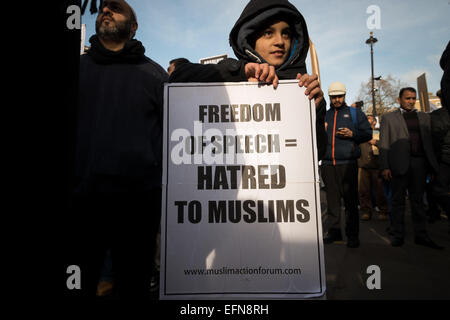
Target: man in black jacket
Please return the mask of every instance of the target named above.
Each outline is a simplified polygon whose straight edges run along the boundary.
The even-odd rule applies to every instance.
[[[450,218],[450,108],[449,104],[450,96],[450,42],[449,42],[440,60],[440,64],[444,72],[441,82],[440,96],[442,104],[442,108],[432,112],[431,115],[431,131],[433,142],[433,144],[439,165],[439,171],[433,183],[433,190],[434,196],[448,217]]]
[[[324,118],[326,110],[326,105],[317,75],[308,75],[305,62],[309,47],[309,37],[306,22],[297,8],[288,1],[282,0],[251,0],[246,6],[230,32],[229,42],[238,60],[228,58],[215,65],[183,64],[170,76],[169,82],[222,82],[259,81],[271,83],[276,87],[279,79],[299,79],[299,85],[308,88],[305,92],[310,100],[314,99],[316,107],[316,132],[319,161],[325,152],[327,140],[324,124]]]
[[[120,297],[148,297],[156,234],[160,220],[162,156],[163,83],[167,81],[168,75],[162,67],[144,55],[145,49],[139,41],[133,39],[138,27],[135,11],[124,0],[104,0],[96,21],[96,34],[90,38],[91,48],[80,60],[80,93],[77,119],[75,185],[73,189],[73,213],[79,223],[78,231],[86,245],[79,247],[79,258],[82,275],[82,288],[87,296],[94,296],[105,249],[111,248],[113,269],[117,277]]]

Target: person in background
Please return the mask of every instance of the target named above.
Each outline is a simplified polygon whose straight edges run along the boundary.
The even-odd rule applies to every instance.
[[[177,59],[172,59],[169,63],[169,68],[168,66],[167,71],[169,75],[170,76],[176,68],[179,65],[183,63],[190,63],[190,61],[188,59],[184,58],[175,58]]]
[[[442,108],[436,110],[431,113],[431,131],[433,140],[433,144],[437,157],[439,165],[439,171],[433,182],[433,195],[448,217],[449,223],[449,235],[450,233],[450,104],[450,41],[441,57],[440,64],[444,72],[441,81],[441,90],[436,94],[440,97],[442,104]]]
[[[375,205],[372,200],[374,197],[379,210],[378,219],[381,220],[388,220],[387,205],[382,186],[382,181],[379,168],[379,160],[378,137],[374,135],[372,139],[367,142],[360,144],[361,152],[361,156],[358,160],[359,173],[358,176],[358,186],[360,205],[361,220],[366,221],[371,219],[375,211]],[[370,114],[367,117],[373,131],[374,130],[377,122],[376,118]]]
[[[384,180],[392,181],[392,228],[393,238],[391,242],[391,246],[398,247],[404,245],[405,229],[405,198],[407,190],[411,206],[411,213],[415,235],[414,240],[415,244],[438,249],[443,248],[431,240],[426,231],[426,218],[423,201],[424,192],[427,175],[430,171],[438,172],[438,164],[435,157],[432,144],[430,118],[428,114],[418,111],[414,107],[416,100],[416,89],[409,87],[401,88],[398,99],[400,108],[383,116],[380,131],[380,166]]]
[[[321,171],[326,190],[327,202],[327,220],[329,225],[323,240],[326,245],[334,242],[343,240],[340,224],[341,216],[341,199],[344,199],[346,218],[345,232],[347,237],[347,247],[352,248],[360,247],[359,234],[358,187],[358,171],[357,160],[361,154],[359,144],[369,141],[372,137],[372,130],[366,116],[360,108],[348,107],[345,101],[346,87],[342,82],[333,82],[328,89],[328,94],[330,98],[330,108],[326,113],[326,121],[325,126],[328,137],[328,143],[325,155],[322,160]]]

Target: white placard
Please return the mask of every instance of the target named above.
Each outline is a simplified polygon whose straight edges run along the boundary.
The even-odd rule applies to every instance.
[[[164,125],[164,156],[162,217],[160,299],[293,299],[319,297],[325,293],[325,276],[319,191],[318,165],[315,138],[315,110],[296,81],[280,81],[278,88],[249,82],[241,83],[213,83],[165,84]]]
[[[199,61],[200,64],[216,64],[223,60],[228,58],[228,54],[221,54],[223,55],[218,55],[210,57],[202,58]]]
[[[82,24],[81,27],[81,38],[80,51],[80,55],[83,55],[85,50],[85,46],[86,30],[86,24]]]

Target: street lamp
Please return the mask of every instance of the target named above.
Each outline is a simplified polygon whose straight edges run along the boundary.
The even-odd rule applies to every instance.
[[[373,116],[376,116],[376,104],[375,99],[374,74],[373,52],[373,46],[378,40],[374,37],[373,36],[373,32],[370,32],[370,36],[369,39],[366,40],[366,44],[370,45],[371,53],[371,83],[372,93],[373,111],[372,109]]]

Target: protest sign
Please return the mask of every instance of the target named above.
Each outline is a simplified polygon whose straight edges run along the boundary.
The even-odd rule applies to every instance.
[[[325,291],[325,280],[319,190],[318,164],[315,137],[315,108],[295,81],[280,81],[278,88],[255,83],[169,84],[165,86],[163,183],[160,299],[251,299],[306,298],[322,296]]]

